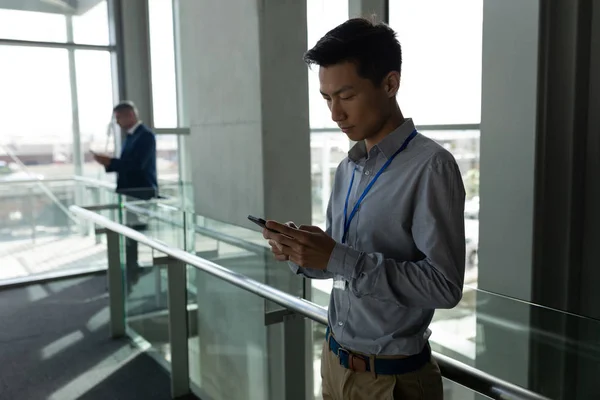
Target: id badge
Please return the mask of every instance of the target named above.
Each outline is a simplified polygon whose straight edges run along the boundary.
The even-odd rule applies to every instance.
[[[347,286],[346,280],[342,277],[342,276],[338,275],[334,277],[333,283],[333,287],[334,289],[345,290]]]

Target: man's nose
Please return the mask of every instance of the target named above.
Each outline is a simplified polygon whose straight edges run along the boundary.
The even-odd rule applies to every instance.
[[[341,105],[339,102],[334,100],[331,104],[331,117],[334,122],[340,122],[346,119],[346,114]]]

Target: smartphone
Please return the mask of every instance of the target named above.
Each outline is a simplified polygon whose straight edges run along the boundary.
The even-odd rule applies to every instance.
[[[265,220],[262,218],[257,217],[250,215],[248,215],[248,219],[256,224],[260,226],[264,229],[266,229],[266,220]]]
[[[262,228],[265,229],[269,230],[269,231],[278,233],[280,233],[272,229],[267,228],[266,225],[266,220],[265,220],[262,218],[257,217],[250,215],[248,215],[248,219],[256,224]]]

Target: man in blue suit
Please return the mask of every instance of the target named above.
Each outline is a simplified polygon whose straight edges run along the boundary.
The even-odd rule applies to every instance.
[[[93,154],[95,160],[105,167],[106,172],[117,172],[117,193],[125,195],[127,200],[148,200],[157,196],[158,191],[156,165],[156,141],[154,133],[140,121],[136,107],[132,102],[124,101],[114,107],[113,111],[116,122],[123,130],[127,132],[127,136],[123,144],[120,158],[97,154]],[[133,284],[137,282],[139,273],[137,241],[127,240],[126,245],[127,283],[130,290]],[[137,230],[144,230],[146,226],[142,224],[134,213],[128,212],[126,216],[126,224]]]
[[[128,134],[123,144],[120,158],[114,158],[106,155],[94,154],[94,159],[105,167],[106,172],[117,172],[117,193],[132,197],[136,199],[147,200],[157,196],[156,149],[155,135],[139,119],[136,107],[132,102],[126,101],[115,106],[113,110],[116,122]]]

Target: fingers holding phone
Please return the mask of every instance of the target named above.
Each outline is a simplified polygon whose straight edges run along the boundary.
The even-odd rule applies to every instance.
[[[272,233],[279,234],[279,232],[270,229],[266,227],[267,220],[249,215],[248,219],[263,228],[263,237],[268,240],[270,247],[275,259],[279,261],[288,261],[289,257],[283,253],[282,249],[284,245],[271,238]],[[289,221],[284,224],[285,225],[292,228],[297,229],[297,227],[293,222]]]
[[[275,259],[279,261],[288,261],[289,257],[282,252],[282,245],[278,243],[274,240],[269,240],[268,242],[271,248],[271,252],[272,252]]]

